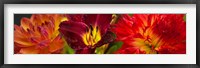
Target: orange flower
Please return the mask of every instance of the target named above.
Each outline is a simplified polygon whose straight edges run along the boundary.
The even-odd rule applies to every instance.
[[[118,22],[113,30],[116,34],[117,36],[117,40],[120,40],[124,42],[123,46],[115,53],[135,53],[139,54],[143,53],[150,54],[157,54],[155,53],[162,54],[185,54],[186,52],[186,24],[183,18],[184,14],[135,14],[131,17],[128,15],[123,15],[120,17]]]
[[[59,28],[59,24],[63,21],[67,20],[67,19],[64,15],[52,14],[34,14],[36,15],[32,15],[30,19],[25,17],[21,19],[21,24],[20,26],[16,25],[14,25],[15,30],[14,31],[14,43],[15,53],[30,54],[41,54],[56,53],[60,53],[62,49],[64,46],[64,42],[61,37],[58,30]]]

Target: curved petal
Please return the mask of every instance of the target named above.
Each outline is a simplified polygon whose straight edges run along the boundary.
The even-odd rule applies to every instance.
[[[112,29],[112,30],[117,36],[117,40],[121,40],[126,39],[126,38],[131,36],[135,34],[138,30],[137,28],[133,27],[133,22],[131,21],[133,21],[131,17],[129,15],[125,14],[121,15],[120,15],[119,19],[116,25],[115,23],[114,26]],[[127,32],[124,32],[125,31]]]
[[[31,21],[27,18],[23,17],[21,20],[21,25],[20,26],[25,30],[30,29],[29,24],[31,24]]]
[[[162,15],[161,14],[162,18],[159,22],[158,20],[158,23],[154,25],[153,29],[152,29],[154,33],[155,33],[159,36],[161,36],[161,38],[168,42],[180,42],[186,39],[186,24],[183,18],[184,15],[182,14],[171,14],[167,15]]]
[[[61,21],[64,20],[64,21],[67,19],[61,19],[66,17],[63,16],[65,15],[59,14],[60,15],[42,14],[33,14],[30,19],[26,18],[22,18],[21,21],[21,25],[20,27],[16,25],[15,24],[15,29],[14,34],[15,32],[14,40],[15,46],[15,50],[20,52],[23,53],[36,53],[40,54],[55,53],[62,52],[57,50],[62,48],[63,47],[59,45],[62,45],[63,40],[61,39],[56,38],[59,34],[58,27]],[[20,47],[20,51],[19,49],[18,47]],[[51,47],[55,47],[55,49],[53,48]],[[32,49],[33,51],[33,52],[31,51]],[[51,44],[52,43],[54,44]]]
[[[60,36],[59,34],[52,42],[51,44],[50,42],[49,49],[50,52],[54,52],[59,50],[64,47],[63,43],[64,45],[64,42]]]
[[[90,26],[94,26],[92,27],[97,26],[99,28],[101,35],[105,34],[107,30],[110,25],[112,18],[112,14],[87,14],[85,17],[85,23]]]
[[[52,14],[54,15],[49,15],[53,17],[55,21],[54,20],[55,28],[56,32],[59,28],[60,23],[64,21],[68,21],[69,19],[63,14],[64,15],[60,14]]]
[[[18,54],[21,48],[22,47],[18,47],[21,45],[14,42],[14,54]]]
[[[43,23],[51,21],[50,19],[52,19],[52,17],[50,17],[46,14],[33,14],[30,19],[30,20],[34,26],[37,25],[42,25]]]
[[[87,27],[87,25],[83,23],[79,22],[66,21],[62,23],[61,22],[59,30],[62,35],[64,35],[64,37],[67,42],[73,49],[78,50],[84,48],[86,46],[82,40],[82,35],[87,32],[85,31],[88,30]]]
[[[13,27],[15,28],[14,35],[14,41],[16,44],[20,44],[17,46],[22,47],[27,47],[35,45],[34,44],[33,45],[31,41],[28,41],[30,40],[26,37],[30,36],[28,34],[23,28],[16,25]]]
[[[87,25],[81,22],[75,22],[69,21],[65,21],[60,24],[60,29],[58,30],[62,33],[67,32],[71,32],[78,35],[78,36],[82,36],[83,33],[87,33],[85,32],[89,29],[87,29]]]
[[[163,45],[159,47],[158,52],[160,54],[186,54],[186,45],[184,44],[186,44],[184,41],[183,43],[179,43],[174,45]]]
[[[94,54],[95,49],[90,49],[92,48],[85,47],[85,48],[78,50],[76,50],[76,54]]]
[[[21,48],[20,53],[25,54],[35,54],[39,53],[39,51],[36,47],[32,46],[34,47]]]
[[[119,50],[114,53],[116,54],[145,54],[145,51],[141,51],[141,50],[135,47],[127,47],[123,49],[119,49]]]
[[[76,53],[87,53],[91,52],[91,48],[93,48],[92,46],[96,44],[106,32],[109,26],[111,21],[112,15],[102,14],[86,14],[88,15],[82,14],[84,15],[79,14],[75,15],[76,14],[70,14],[66,16],[70,19],[69,20],[64,22],[60,24],[60,28],[59,31],[64,35],[65,39],[72,48],[76,50]],[[91,43],[92,44],[88,44],[87,46],[88,41],[93,41],[89,43]],[[82,51],[84,52],[81,52]]]
[[[96,44],[94,45],[97,47],[99,47],[103,45],[114,41],[115,40],[115,36],[112,32],[108,31],[107,32],[107,33],[103,35],[102,39]]]
[[[84,17],[86,15],[82,14],[69,14],[65,16],[67,17],[69,21],[80,22],[85,22]]]

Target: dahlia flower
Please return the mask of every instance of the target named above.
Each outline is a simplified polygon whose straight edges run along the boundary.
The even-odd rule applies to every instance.
[[[57,53],[61,53],[61,51],[63,47],[64,42],[61,37],[58,30],[60,22],[67,20],[67,19],[64,15],[50,14],[33,14],[30,19],[25,17],[21,19],[21,24],[20,26],[16,25],[14,25],[14,43],[15,53],[24,54],[44,54]]]
[[[124,43],[121,48],[117,51],[114,53],[125,54],[185,54],[186,52],[186,23],[184,19],[184,14],[133,14],[133,16],[131,16],[124,14],[125,15],[121,15],[117,23],[118,24],[115,24],[112,30],[115,34],[116,32],[117,39],[115,40],[120,40],[124,42]]]

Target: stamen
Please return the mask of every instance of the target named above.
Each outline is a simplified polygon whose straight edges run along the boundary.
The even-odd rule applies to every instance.
[[[96,29],[96,33],[98,33],[98,29],[99,30],[97,25]],[[94,39],[96,39],[97,35],[98,34],[95,34]]]
[[[93,31],[93,29],[92,25],[88,26],[90,27],[91,31]]]
[[[99,33],[101,33],[97,31],[99,31],[98,27],[94,26],[94,28],[91,24],[86,30],[86,33],[84,37],[85,39],[85,44],[88,46],[93,46],[102,38],[98,38],[100,37],[100,35]]]

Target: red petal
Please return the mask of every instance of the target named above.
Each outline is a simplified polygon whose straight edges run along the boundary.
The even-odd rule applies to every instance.
[[[69,21],[80,22],[85,22],[84,17],[86,15],[82,14],[69,14],[67,15],[66,15],[69,20]]]
[[[87,27],[88,29],[87,25],[81,22],[75,22],[69,21],[65,21],[60,24],[60,29],[58,30],[62,33],[67,32],[71,32],[78,35],[78,36],[82,36],[82,34],[86,33]]]
[[[110,23],[112,19],[112,14],[87,14],[87,16],[85,18],[85,22],[87,25],[96,26],[98,27],[101,32],[100,31],[101,35],[105,34],[107,30],[110,25]]]

